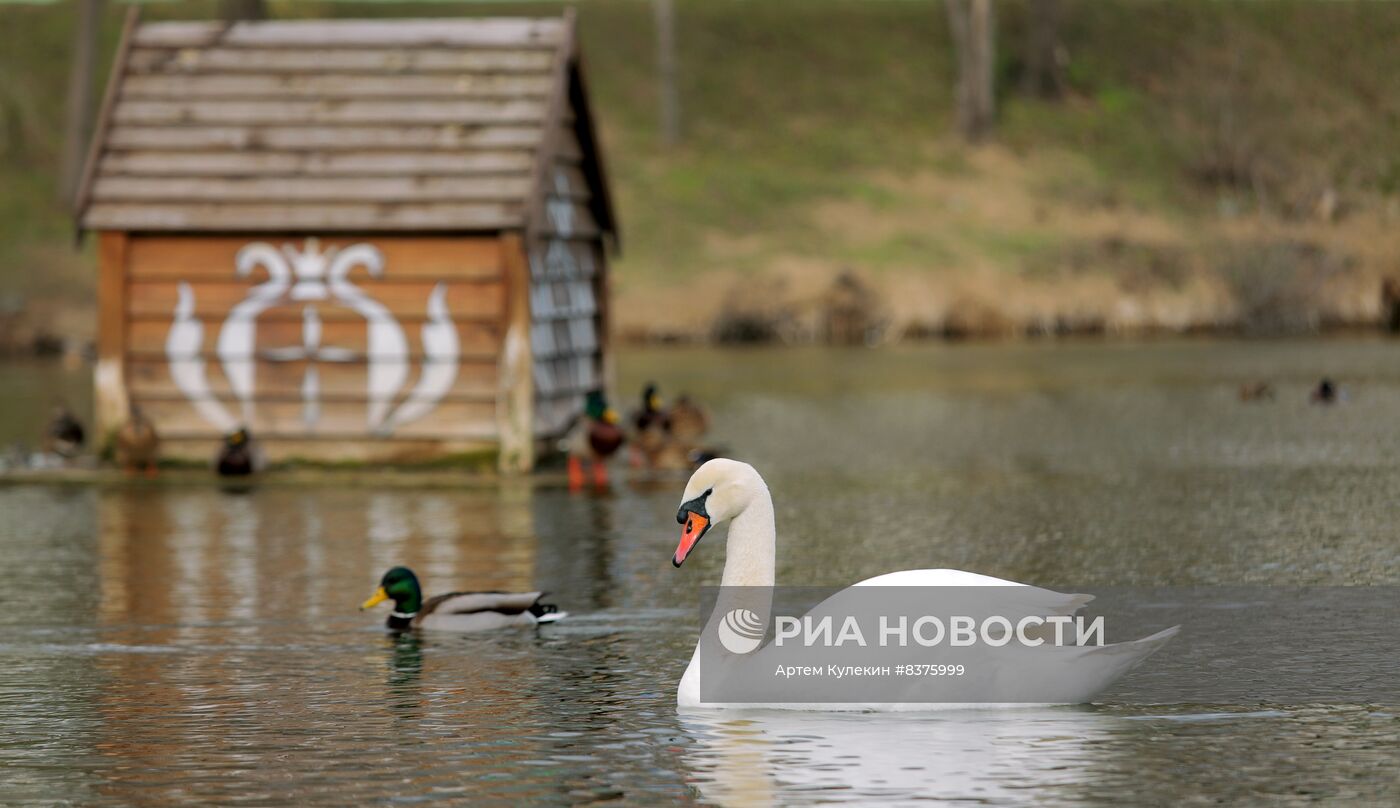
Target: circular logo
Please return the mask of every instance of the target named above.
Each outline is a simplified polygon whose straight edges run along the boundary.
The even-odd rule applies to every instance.
[[[737,608],[728,612],[719,623],[717,627],[718,636],[722,646],[727,650],[736,654],[747,654],[757,649],[762,642],[766,629],[766,624],[759,615],[748,609]]]

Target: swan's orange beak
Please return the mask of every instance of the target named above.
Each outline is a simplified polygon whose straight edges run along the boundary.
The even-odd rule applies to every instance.
[[[680,541],[673,557],[672,565],[679,568],[710,526],[710,521],[707,517],[691,512],[684,512],[683,531]]]

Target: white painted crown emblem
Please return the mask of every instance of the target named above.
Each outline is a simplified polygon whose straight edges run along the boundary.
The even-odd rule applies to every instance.
[[[403,329],[388,308],[349,281],[350,271],[362,267],[375,279],[384,273],[384,255],[367,242],[322,251],[318,239],[308,238],[301,249],[285,243],[280,250],[265,242],[248,243],[235,256],[236,275],[245,278],[261,267],[269,279],[249,289],[245,297],[231,308],[220,329],[215,352],[240,411],[236,418],[212,392],[203,355],[203,323],[195,314],[195,295],[189,284],[180,282],[173,323],[166,339],[166,352],[175,384],[205,419],[223,432],[254,421],[256,403],[256,369],[259,362],[305,362],[301,388],[302,422],[314,432],[320,419],[320,364],[365,362],[366,368],[366,429],[383,435],[430,412],[451,388],[456,377],[460,355],[459,335],[446,307],[446,286],[438,282],[426,300],[427,317],[420,332],[424,358],[418,381],[397,408],[393,405],[409,378],[409,347]],[[318,304],[328,301],[356,311],[367,323],[367,351],[322,343],[323,327]],[[257,349],[257,318],[270,308],[289,304],[301,304],[302,330],[300,344]]]

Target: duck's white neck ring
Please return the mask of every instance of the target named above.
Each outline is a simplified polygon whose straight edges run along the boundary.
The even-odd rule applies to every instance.
[[[409,613],[401,612],[396,610],[390,611],[390,616],[394,618],[405,619],[410,619],[416,616],[417,612]]]

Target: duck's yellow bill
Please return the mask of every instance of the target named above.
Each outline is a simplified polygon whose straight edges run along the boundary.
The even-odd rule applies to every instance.
[[[377,588],[374,594],[361,605],[360,609],[363,610],[371,608],[390,598],[382,586]]]

